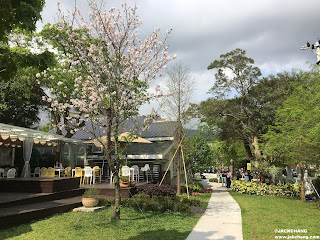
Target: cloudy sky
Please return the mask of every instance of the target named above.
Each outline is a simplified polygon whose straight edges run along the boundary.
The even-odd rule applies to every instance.
[[[264,75],[285,71],[289,71],[293,68],[308,69],[307,61],[316,63],[316,55],[309,50],[303,51],[298,49],[307,42],[314,43],[320,38],[319,26],[320,22],[320,0],[314,0],[233,0],[226,0],[222,1],[214,0],[128,0],[128,5],[137,5],[140,18],[144,23],[139,30],[142,36],[146,36],[152,32],[154,28],[159,27],[164,34],[167,29],[174,28],[170,40],[169,52],[177,55],[179,60],[189,67],[197,83],[194,101],[198,102],[209,97],[206,93],[213,84],[214,80],[214,71],[207,71],[207,66],[221,55],[237,48],[247,50],[247,56],[255,59],[255,65],[259,67]],[[39,31],[45,22],[55,23],[57,8],[56,1],[48,0],[42,14],[43,22],[38,24]],[[89,12],[87,0],[77,0],[77,6],[84,12]],[[60,0],[62,9],[69,9],[74,7],[74,1],[68,0]],[[108,7],[118,7],[122,1],[116,1],[106,0]],[[157,83],[161,83],[164,79],[158,79]]]

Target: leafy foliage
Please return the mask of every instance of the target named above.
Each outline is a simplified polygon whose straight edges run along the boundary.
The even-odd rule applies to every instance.
[[[246,157],[245,150],[243,147],[243,143],[239,141],[232,142],[228,141],[220,141],[216,140],[212,142],[212,147],[214,162],[216,167],[219,168],[223,167],[230,164],[230,160],[232,159],[235,161],[234,164],[236,168],[240,168],[245,166],[246,161]]]
[[[189,191],[189,193],[193,192],[202,193],[203,191],[203,185],[199,182],[196,182],[192,183],[188,185]],[[186,187],[185,183],[184,185],[183,183],[182,186]]]
[[[320,116],[319,111],[320,97],[319,93],[320,87],[320,77],[318,71],[301,73],[301,81],[295,84],[292,94],[284,101],[283,106],[276,111],[276,117],[277,123],[273,126],[269,126],[269,131],[263,136],[266,142],[264,150],[275,159],[286,164],[301,164],[299,165],[309,164],[313,162],[319,162],[319,129]]]
[[[34,31],[36,27],[36,22],[42,18],[40,14],[44,6],[45,0],[32,0],[34,1],[24,0],[15,1],[9,0],[1,0],[0,2],[1,6],[0,11],[0,41],[6,41],[8,34],[10,34],[12,30],[18,28],[23,29],[29,31]]]
[[[300,196],[301,188],[300,184],[298,183],[290,183],[282,184],[284,183],[279,183],[276,185],[268,185],[265,183],[250,182],[246,181],[238,180],[234,180],[232,183],[232,191],[237,192],[244,194],[255,195],[259,195],[264,196],[264,195],[285,196]]]
[[[193,174],[200,171],[200,172],[212,166],[213,164],[213,152],[208,143],[208,140],[199,133],[198,134],[190,137],[186,137],[184,141],[184,155],[186,163],[189,167],[188,168],[191,172]]]
[[[28,127],[39,121],[38,115],[39,109],[43,106],[41,98],[41,94],[42,90],[38,84],[34,84],[34,77],[37,71],[31,67],[22,68],[15,77],[15,78],[3,84],[0,88],[1,89],[0,96],[0,122],[14,125],[24,127]]]

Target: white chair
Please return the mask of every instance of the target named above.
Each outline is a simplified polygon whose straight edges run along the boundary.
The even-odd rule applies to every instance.
[[[149,164],[145,164],[145,166],[140,169],[145,173],[147,180],[148,183],[148,175],[151,175],[151,178],[153,181],[152,177],[152,173],[151,173]]]
[[[39,178],[40,176],[40,167],[37,167],[35,168],[33,173],[31,173],[31,177],[36,177],[37,174]]]
[[[139,167],[137,165],[133,165],[132,168],[134,169],[133,174],[133,180],[137,180],[135,181],[139,182]]]
[[[15,178],[16,170],[15,168],[12,168],[8,170],[7,174],[7,178]]]
[[[129,180],[130,178],[130,167],[127,166],[123,166],[121,170],[122,173],[120,174],[123,176],[129,176]]]
[[[84,171],[83,180],[83,184],[84,184],[86,179],[88,178],[90,186],[91,185],[93,181],[93,185],[95,183],[93,173],[93,169],[90,167],[86,167],[82,170]]]

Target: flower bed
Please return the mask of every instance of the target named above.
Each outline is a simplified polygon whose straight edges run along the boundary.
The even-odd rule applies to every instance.
[[[268,185],[264,183],[252,182],[245,181],[239,180],[234,180],[232,183],[232,191],[237,192],[244,194],[255,195],[259,195],[263,196],[264,195],[285,196],[300,196],[301,187],[300,183],[288,183],[284,184],[280,183],[276,185]]]

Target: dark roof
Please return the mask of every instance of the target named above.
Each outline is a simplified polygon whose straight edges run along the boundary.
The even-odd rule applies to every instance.
[[[176,133],[177,126],[177,122],[171,121],[158,121],[151,123],[146,131],[141,131],[135,134],[143,138],[168,137],[174,137]],[[106,136],[106,131],[105,133],[106,127],[101,127],[96,125],[91,122],[86,122],[83,130],[79,130],[74,134],[72,138],[75,139],[87,140],[90,139],[94,139],[97,138],[90,133],[91,131],[92,133],[95,128],[95,136]],[[144,118],[140,117],[134,121],[130,120],[125,121],[125,122],[119,130],[119,134],[126,132],[130,132],[138,125],[143,123]],[[62,132],[65,136],[66,131],[62,128]],[[55,132],[55,129],[50,132]]]
[[[125,152],[125,154],[130,155],[149,155],[164,154],[170,147],[173,143],[173,141],[162,141],[160,142],[153,142],[152,144],[142,143],[136,143],[130,144],[127,148]]]

